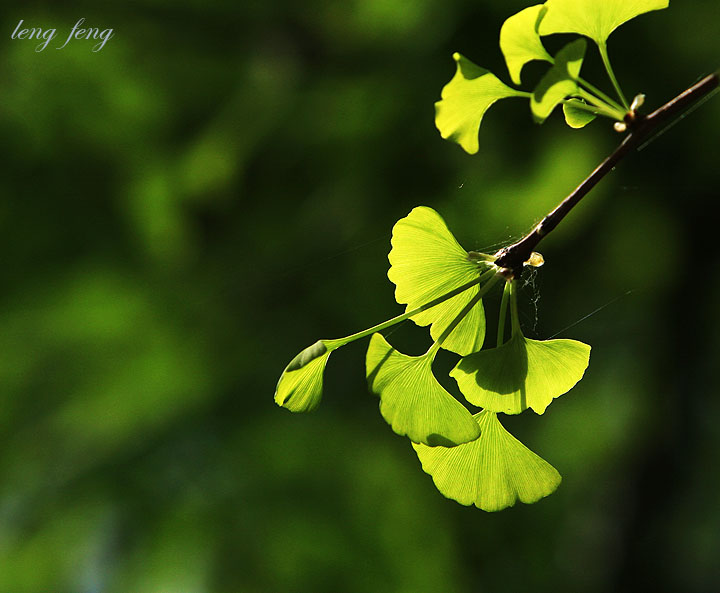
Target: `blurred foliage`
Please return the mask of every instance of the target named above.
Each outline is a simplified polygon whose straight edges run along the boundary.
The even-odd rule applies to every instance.
[[[713,376],[720,350],[714,218],[707,213],[717,200],[720,100],[715,98],[625,163],[541,247],[547,263],[525,288],[525,322],[529,335],[572,337],[593,344],[593,362],[584,381],[541,420],[518,418],[507,427],[566,476],[556,495],[536,505],[489,515],[448,501],[437,492],[410,447],[388,430],[363,379],[363,347],[337,353],[327,368],[325,404],[311,416],[292,417],[271,401],[275,383],[287,360],[316,338],[341,336],[398,313],[386,275],[391,226],[417,204],[434,206],[469,250],[502,244],[526,230],[598,163],[619,139],[602,121],[573,132],[557,118],[538,129],[522,105],[497,105],[485,120],[480,154],[471,157],[440,138],[433,125],[433,104],[453,71],[453,50],[504,74],[497,38],[500,23],[526,3],[386,0],[259,2],[139,0],[106,6],[98,3],[4,5],[0,63],[1,245],[4,263],[0,299],[0,590],[16,593],[310,592],[565,591],[708,591],[720,588],[720,507],[717,503],[720,411]],[[626,93],[645,92],[652,109],[718,66],[717,0],[698,0],[631,22],[613,35],[608,48]],[[80,41],[36,54],[30,42],[9,39],[17,21],[67,32],[80,16],[91,26],[112,27],[116,34],[98,54]],[[424,332],[405,326],[390,339],[414,353],[426,347]],[[587,78],[603,81],[599,58],[588,53]]]

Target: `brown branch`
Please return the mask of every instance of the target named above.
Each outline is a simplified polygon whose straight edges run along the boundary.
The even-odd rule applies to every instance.
[[[519,277],[524,263],[530,258],[531,254],[541,239],[552,231],[584,196],[627,155],[673,117],[682,113],[691,105],[719,86],[720,80],[717,72],[707,76],[691,87],[644,118],[634,113],[627,113],[626,120],[629,132],[620,145],[572,192],[529,233],[519,241],[496,252],[496,265],[507,269],[507,276]]]

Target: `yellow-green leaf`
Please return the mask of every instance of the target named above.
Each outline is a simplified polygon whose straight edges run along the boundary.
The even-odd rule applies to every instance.
[[[274,399],[277,404],[294,412],[306,412],[314,410],[319,404],[322,396],[323,375],[325,366],[331,352],[340,345],[337,340],[320,340],[298,354],[287,366],[283,372],[277,384]]]
[[[553,59],[547,52],[542,44],[538,30],[539,24],[547,9],[541,4],[529,7],[508,18],[504,23],[500,32],[500,47],[505,58],[509,73],[513,82],[519,86],[521,82],[521,71],[526,63],[536,60],[546,61],[552,63]]]
[[[578,106],[587,104],[577,99],[573,99],[568,102],[563,104],[563,111],[566,123],[572,128],[579,129],[584,127],[596,118],[596,115]]]
[[[427,355],[415,357],[405,355],[392,348],[382,336],[376,333],[372,336],[366,358],[366,371],[370,389],[380,397],[380,410],[383,417],[397,434],[409,437],[414,442],[434,446],[453,446],[476,439],[480,433],[479,427],[468,410],[441,386],[432,373],[432,356]]]
[[[436,103],[436,126],[444,138],[460,144],[467,153],[474,154],[479,150],[478,135],[483,116],[492,104],[505,97],[526,96],[526,94],[515,90],[502,83],[496,76],[487,70],[476,65],[459,53],[454,53],[453,58],[457,64],[456,73],[449,83],[443,88],[440,101]]]
[[[526,338],[518,332],[507,342],[499,347],[485,350],[463,358],[450,373],[457,382],[463,394],[471,404],[495,412],[518,414],[529,407],[539,414],[543,413],[552,400],[569,391],[583,376],[589,362],[590,346],[577,341],[564,339],[541,341]]]
[[[424,471],[430,475],[439,491],[446,497],[468,506],[472,504],[485,511],[498,511],[513,505],[518,500],[524,503],[534,503],[555,491],[561,482],[561,477],[557,470],[522,444],[501,425],[495,413],[484,411],[474,416],[481,430],[481,436],[474,441],[451,448],[433,448],[417,444],[413,444]]]
[[[547,11],[539,26],[539,35],[547,35],[555,33],[577,33],[588,37],[596,41],[599,46],[604,46],[610,34],[618,27],[624,23],[641,14],[656,10],[667,8],[669,4],[669,0],[548,0],[545,4]]]
[[[458,243],[438,213],[429,207],[416,207],[404,218],[398,221],[393,228],[392,247],[388,257],[391,266],[388,272],[389,279],[396,285],[395,296],[398,303],[407,305],[406,311],[411,311],[479,277],[481,268],[487,269],[483,264],[471,259],[468,254]],[[484,341],[485,325],[484,311],[481,302],[474,307],[442,343],[443,348],[464,355],[481,350]],[[436,340],[461,311],[478,292],[479,288],[475,286],[438,305],[416,315],[411,318],[419,326],[431,325],[431,336]]]
[[[543,77],[535,88],[531,100],[531,109],[536,122],[541,123],[547,118],[557,105],[566,98],[579,92],[577,80],[581,69],[587,44],[584,39],[579,39],[566,45],[556,56],[554,65]]]

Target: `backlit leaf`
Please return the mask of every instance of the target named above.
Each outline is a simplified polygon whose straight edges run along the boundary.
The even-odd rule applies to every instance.
[[[652,11],[667,8],[669,4],[669,0],[548,0],[545,4],[547,13],[539,25],[539,35],[547,35],[555,33],[576,33],[587,36],[596,41],[599,46],[604,46],[609,35],[618,27],[624,23],[641,14]]]
[[[456,73],[449,83],[443,88],[440,101],[436,103],[436,125],[443,138],[448,139],[461,145],[466,152],[473,154],[478,151],[478,134],[483,116],[492,104],[501,98],[526,95],[507,86],[489,71],[476,65],[460,54],[456,52],[453,57],[457,64]]]
[[[471,404],[495,412],[517,414],[529,408],[541,415],[553,399],[569,391],[583,376],[589,362],[590,346],[577,341],[564,339],[541,341],[526,338],[519,332],[500,347],[484,350],[463,358],[450,373],[457,382],[463,394]]]
[[[374,393],[380,396],[380,412],[397,434],[409,437],[412,441],[433,446],[452,446],[476,439],[480,433],[479,428],[469,411],[440,385],[432,373],[432,356],[413,357],[405,355],[392,348],[382,336],[376,333],[372,336],[366,358],[366,369],[369,386]]]
[[[586,105],[585,103],[577,99],[573,99],[570,101],[563,104],[563,111],[566,123],[571,127],[577,129],[582,128],[595,119],[596,115],[584,109],[578,107],[575,105]]]
[[[314,410],[319,404],[322,396],[323,372],[330,353],[340,345],[335,340],[320,340],[301,352],[287,365],[277,384],[274,399],[277,404],[294,412],[306,412]]]
[[[406,312],[419,307],[479,277],[480,267],[487,268],[471,259],[468,254],[458,243],[438,213],[429,207],[416,207],[407,216],[396,223],[393,229],[392,248],[388,257],[391,265],[387,276],[396,285],[395,296],[398,303],[407,305]],[[484,341],[485,321],[483,306],[481,302],[476,305],[442,343],[443,348],[464,355],[481,350]],[[467,304],[478,292],[479,288],[475,286],[444,302],[412,317],[413,322],[421,326],[431,325],[431,336],[436,340]]]
[[[464,505],[473,505],[485,511],[498,511],[513,505],[518,500],[524,503],[534,503],[555,491],[561,482],[561,477],[555,468],[531,451],[504,429],[494,412],[484,411],[474,416],[481,430],[481,436],[474,441],[451,448],[433,448],[418,444],[413,444],[424,471],[431,475],[436,486],[443,495]]]
[[[556,55],[555,63],[549,71],[545,74],[536,87],[531,98],[531,110],[536,121],[541,124],[562,100],[579,92],[577,81],[581,68],[587,44],[584,39],[579,39],[568,44]]]
[[[536,5],[527,8],[508,18],[504,23],[500,32],[500,47],[505,58],[509,73],[513,82],[518,86],[521,82],[521,71],[525,64],[534,60],[553,62],[553,58],[549,55],[543,46],[538,31],[538,25],[544,14],[546,8],[542,5]]]

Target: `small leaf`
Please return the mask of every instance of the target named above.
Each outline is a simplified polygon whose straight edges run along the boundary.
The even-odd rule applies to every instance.
[[[582,108],[576,107],[576,105],[587,105],[582,101],[577,99],[573,99],[568,102],[563,104],[563,111],[566,123],[572,128],[579,129],[584,127],[596,118],[596,115]]]
[[[553,67],[545,74],[536,87],[531,98],[531,110],[536,121],[541,124],[562,100],[579,92],[577,80],[580,72],[587,45],[585,39],[579,39],[566,45],[557,55]]]
[[[548,11],[539,26],[540,35],[547,35],[557,33],[577,33],[591,38],[600,46],[604,46],[609,36],[617,27],[641,14],[656,10],[667,8],[670,0],[549,0],[544,4]]]
[[[432,356],[411,357],[394,350],[381,335],[377,333],[372,336],[366,358],[366,369],[369,386],[374,393],[380,396],[380,410],[383,417],[398,435],[407,436],[414,442],[435,446],[453,446],[476,439],[480,431],[470,412],[438,383],[432,372]]]
[[[536,5],[527,8],[508,18],[504,23],[500,32],[500,47],[505,58],[509,73],[513,82],[519,86],[521,82],[521,71],[526,63],[536,60],[546,61],[552,63],[553,59],[547,52],[542,44],[538,30],[539,22],[543,17],[546,10],[543,5]]]
[[[393,228],[392,247],[388,257],[391,266],[387,277],[396,285],[395,296],[398,303],[407,305],[406,312],[415,309],[479,277],[480,271],[487,269],[487,263],[476,257],[471,257],[458,243],[439,214],[429,207],[416,207],[404,218],[398,221]],[[480,301],[467,315],[450,334],[442,344],[442,348],[464,355],[481,350],[484,341],[485,325],[484,310]],[[479,292],[476,286],[410,318],[420,326],[431,325],[431,336],[436,340],[467,304]]]
[[[517,415],[529,407],[541,415],[553,399],[569,391],[583,376],[589,362],[590,346],[580,342],[566,339],[538,341],[525,338],[521,333],[517,333],[507,342],[499,347],[482,351],[463,358],[450,373],[457,382],[463,394],[471,404],[495,412]]]
[[[413,444],[424,471],[431,475],[438,490],[445,496],[467,506],[473,504],[484,511],[498,511],[513,505],[518,500],[524,503],[534,503],[555,491],[561,482],[561,477],[555,468],[530,450],[504,429],[494,412],[484,411],[474,416],[481,430],[481,436],[474,441],[451,448],[432,448],[417,444]]]
[[[274,399],[277,404],[294,412],[305,412],[312,411],[319,405],[322,395],[323,372],[330,353],[340,345],[335,340],[320,340],[298,354],[287,366],[283,372],[277,384]]]
[[[516,96],[526,96],[526,94],[515,90],[502,83],[496,76],[487,70],[476,65],[460,54],[456,52],[453,57],[457,64],[456,73],[449,83],[443,88],[440,101],[436,103],[436,125],[443,138],[448,139],[461,145],[464,150],[470,154],[475,154],[478,150],[478,134],[482,119],[488,108],[499,99]]]

